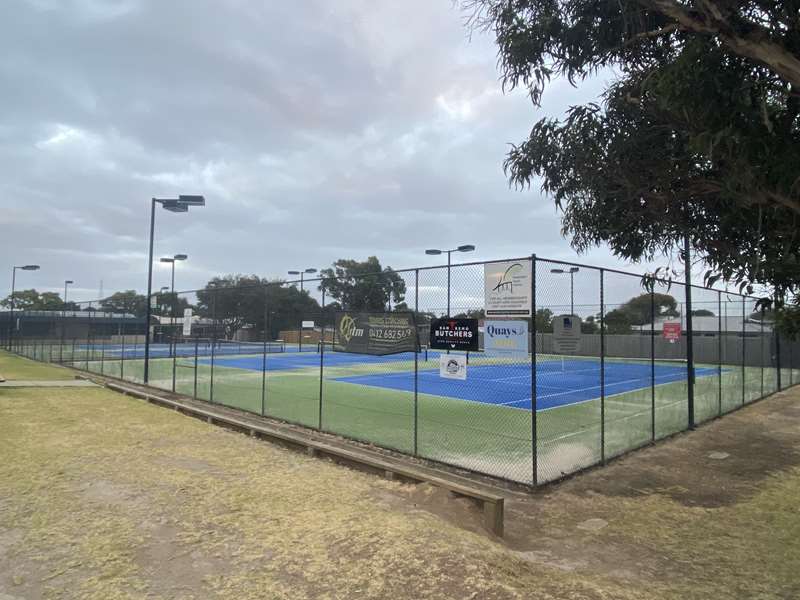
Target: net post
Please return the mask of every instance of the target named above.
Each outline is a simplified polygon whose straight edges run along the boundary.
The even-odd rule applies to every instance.
[[[653,280],[653,288],[650,292],[650,309],[651,321],[650,344],[651,390],[651,441],[655,441],[656,435],[655,399],[656,392],[655,387],[655,293],[654,289],[655,285],[655,280]]]
[[[531,339],[530,343],[531,347],[531,410],[532,482],[534,486],[538,485],[539,476],[538,471],[538,427],[537,404],[537,337],[536,314],[537,270],[537,258],[535,252],[531,257]]]
[[[420,349],[419,330],[416,320],[416,315],[419,314],[419,268],[415,269],[415,294],[414,317],[413,319],[416,342],[416,346],[414,354],[414,415],[413,438],[413,452],[414,456],[418,456],[418,426],[419,422],[418,403],[418,362]]]
[[[321,307],[323,316],[322,321],[322,338],[323,342],[320,348],[319,394],[318,415],[318,430],[322,430],[323,404],[323,384],[324,362],[324,350],[325,346],[324,342],[325,336],[325,325],[326,319],[324,318],[325,310],[325,301],[326,297],[324,283],[322,286],[322,303]],[[334,322],[334,329],[335,327],[335,320]]]
[[[600,385],[601,439],[601,462],[605,464],[605,335],[604,278],[604,269],[600,267],[600,350]]]
[[[104,373],[105,347],[105,339],[104,339],[101,344],[101,361],[100,374],[103,375]]]

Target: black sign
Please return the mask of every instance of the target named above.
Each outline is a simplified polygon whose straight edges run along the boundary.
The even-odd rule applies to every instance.
[[[440,318],[432,321],[430,329],[430,345],[431,349],[474,351],[479,351],[478,319],[465,318]]]
[[[413,313],[374,313],[340,312],[336,313],[334,350],[344,352],[373,355],[386,355],[407,352],[414,352],[418,350],[417,334]]]

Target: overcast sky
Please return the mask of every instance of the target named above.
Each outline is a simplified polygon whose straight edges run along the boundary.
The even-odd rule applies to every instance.
[[[424,254],[424,248],[476,244],[471,261],[536,254],[557,259],[578,259],[560,233],[560,222],[552,201],[536,190],[521,192],[509,188],[501,167],[509,142],[521,142],[540,114],[560,115],[569,105],[587,101],[601,92],[603,79],[584,83],[578,91],[562,80],[549,86],[542,109],[535,109],[523,92],[502,94],[493,40],[486,34],[468,34],[463,13],[449,0],[358,0],[275,2],[244,0],[4,0],[0,5],[0,251],[9,279],[12,264],[41,263],[42,271],[20,275],[18,286],[60,291],[66,278],[74,279],[72,299],[97,298],[101,280],[105,294],[128,288],[145,289],[149,198],[201,193],[207,197],[207,207],[186,214],[156,213],[156,257],[186,252],[191,258],[178,269],[178,289],[200,288],[211,276],[224,273],[254,273],[282,277],[288,269],[329,266],[335,259],[377,255],[384,264],[400,268],[440,263]],[[604,248],[579,258],[594,265],[623,266]],[[154,288],[168,283],[168,270],[157,267]]]

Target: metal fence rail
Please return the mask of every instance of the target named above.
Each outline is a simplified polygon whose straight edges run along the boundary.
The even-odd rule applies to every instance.
[[[479,334],[479,351],[466,354],[466,380],[443,379],[438,371],[449,352],[428,349],[430,319],[446,316],[478,317],[486,326],[485,270],[499,261],[397,271],[392,294],[375,273],[355,279],[368,293],[350,305],[327,279],[305,280],[302,292],[291,282],[250,287],[209,289],[153,298],[155,321],[149,326],[130,310],[112,310],[105,302],[82,303],[78,311],[15,311],[14,321],[0,312],[1,345],[18,355],[136,382],[149,385],[517,482],[535,485],[552,481],[715,418],[800,381],[800,353],[796,342],[779,338],[754,299],[729,292],[659,280],[646,289],[640,275],[529,256],[514,260],[531,268],[532,317],[518,317],[528,328],[527,350],[508,355],[487,351],[485,327]],[[419,350],[381,357],[343,353],[334,315],[343,310],[414,314]],[[580,343],[566,352],[553,325],[556,319],[569,314],[580,327]],[[681,335],[670,341],[662,333],[663,322],[680,324]],[[183,323],[186,308],[191,310],[191,326]]]

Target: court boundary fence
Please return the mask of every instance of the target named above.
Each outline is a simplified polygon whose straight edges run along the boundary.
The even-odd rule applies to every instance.
[[[800,382],[800,345],[776,335],[763,309],[757,310],[757,299],[728,291],[652,278],[617,270],[532,256],[393,271],[413,293],[413,299],[386,294],[384,311],[411,310],[422,323],[416,334],[423,337],[427,320],[444,315],[480,316],[484,283],[482,269],[498,262],[528,261],[531,269],[530,292],[533,316],[527,318],[529,330],[527,357],[506,363],[478,352],[471,360],[510,374],[530,370],[529,409],[509,403],[509,410],[466,405],[458,394],[441,398],[426,392],[419,378],[430,371],[426,340],[418,339],[424,350],[402,358],[403,368],[392,372],[393,377],[407,377],[409,389],[399,388],[397,414],[351,403],[347,409],[333,388],[340,365],[328,356],[335,339],[333,316],[335,310],[350,309],[342,299],[331,303],[331,279],[304,279],[307,307],[299,311],[273,292],[301,283],[292,281],[249,286],[249,309],[229,300],[245,288],[219,288],[173,293],[160,321],[169,333],[160,333],[132,314],[118,309],[107,314],[105,301],[83,302],[84,310],[0,315],[0,346],[20,355],[110,377],[145,384],[384,447],[486,475],[534,486],[551,482],[721,416]],[[554,358],[591,365],[587,380],[598,396],[572,404],[547,405],[547,386],[558,379]],[[585,347],[571,353],[555,352],[552,319],[559,314],[580,315]],[[301,367],[304,387],[279,387],[269,367],[277,356],[308,353]],[[275,337],[275,319],[298,324],[298,343],[303,344],[303,324],[314,321],[317,342],[296,349]],[[636,302],[647,318],[620,331],[619,319],[630,302],[622,303],[621,289],[641,291]],[[183,338],[178,330],[181,297],[188,306],[203,306],[194,336]],[[637,379],[648,378],[649,385],[617,393],[616,368],[633,363]],[[303,394],[302,402],[315,408],[315,414],[271,411],[271,395],[283,394],[290,403]],[[244,356],[261,361],[261,368],[234,378],[224,366],[226,356]],[[667,344],[659,327],[661,321],[680,322],[682,334],[677,343]],[[673,364],[682,365],[677,379],[660,382],[658,372]],[[359,368],[368,375],[391,367],[366,364]],[[161,379],[147,381],[147,373],[157,363]],[[366,274],[355,280],[382,281],[383,274]],[[574,304],[574,277],[578,275],[580,303]],[[569,303],[565,298],[564,275],[569,275]],[[447,305],[441,302],[445,269]],[[233,333],[259,339],[227,339]],[[476,387],[466,389],[472,396],[481,393]],[[249,396],[247,405],[236,394]],[[700,319],[704,327],[692,327]]]

